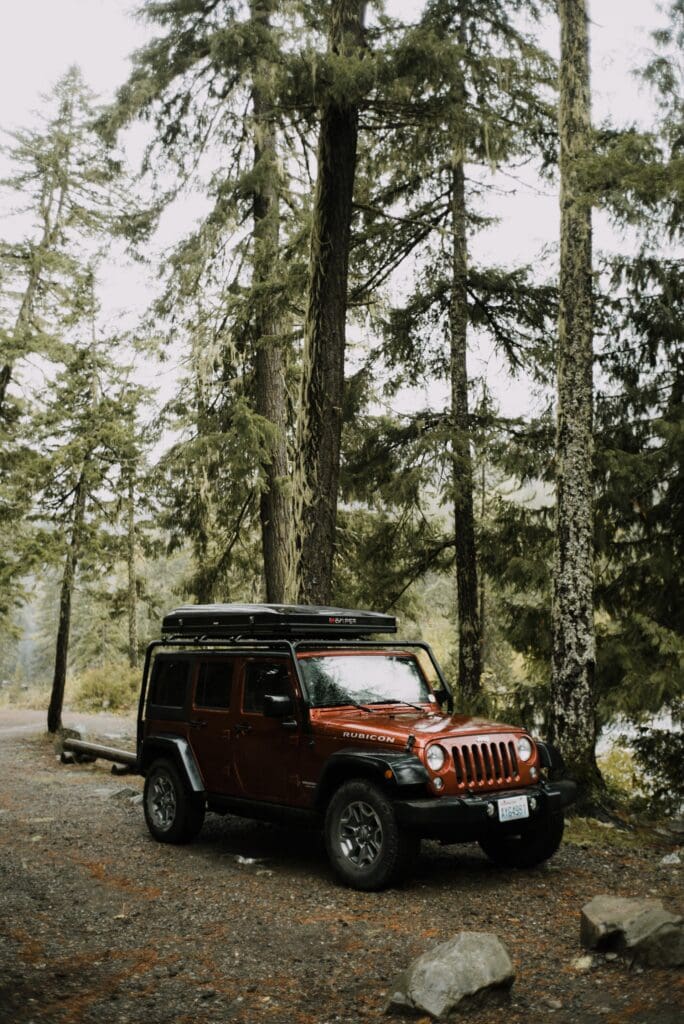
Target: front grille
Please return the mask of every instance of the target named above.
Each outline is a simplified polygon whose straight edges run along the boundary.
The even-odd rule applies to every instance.
[[[516,749],[514,741],[492,740],[487,742],[465,743],[453,747],[452,751],[457,785],[462,788],[493,786],[517,782],[520,778]]]

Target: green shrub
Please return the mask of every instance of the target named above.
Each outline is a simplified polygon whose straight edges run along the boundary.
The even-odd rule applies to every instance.
[[[100,667],[88,669],[71,679],[68,688],[69,702],[79,710],[90,711],[106,709],[112,711],[127,710],[135,706],[139,694],[141,670],[137,668],[131,668],[127,663],[113,663]]]
[[[640,791],[640,781],[634,759],[633,753],[628,747],[616,744],[607,752],[597,758],[598,764],[609,794],[618,805],[627,805],[634,801],[635,797],[642,795]]]
[[[650,810],[654,813],[681,814],[684,809],[684,700],[679,699],[670,705],[672,723],[670,727],[638,726],[636,737],[630,740],[636,762],[641,771],[643,789],[648,793]]]

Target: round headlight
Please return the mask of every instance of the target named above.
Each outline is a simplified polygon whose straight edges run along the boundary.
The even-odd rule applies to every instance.
[[[441,770],[445,763],[446,759],[446,752],[440,745],[434,744],[428,748],[426,757],[427,763],[431,770],[436,771]]]
[[[523,737],[518,740],[518,753],[521,761],[526,762],[531,758],[533,750],[531,741],[527,737]]]

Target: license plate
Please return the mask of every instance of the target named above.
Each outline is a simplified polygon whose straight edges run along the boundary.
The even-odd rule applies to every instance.
[[[498,809],[499,821],[504,822],[519,819],[529,818],[529,810],[527,797],[522,795],[502,799],[498,801]]]

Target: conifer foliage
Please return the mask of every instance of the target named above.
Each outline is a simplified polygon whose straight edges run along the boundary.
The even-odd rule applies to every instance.
[[[0,184],[13,198],[14,211],[29,213],[32,227],[21,240],[0,245],[0,285],[4,320],[0,329],[0,416],[8,418],[8,406],[17,400],[7,392],[11,382],[29,357],[36,354],[59,361],[62,350],[62,329],[72,317],[72,300],[84,287],[84,271],[77,254],[110,223],[117,208],[115,182],[121,167],[93,129],[95,110],[93,98],[77,68],[71,68],[58,83],[40,128],[14,131],[4,151],[13,172]]]
[[[385,434],[385,458],[391,459],[397,436],[420,436],[420,442],[408,449],[419,460],[426,485],[426,455],[432,453],[432,482],[447,498],[440,479],[448,472],[453,521],[452,541],[430,538],[424,528],[425,516],[417,517],[423,535],[413,539],[421,554],[407,565],[409,579],[418,565],[453,548],[455,561],[459,692],[465,707],[482,703],[482,645],[474,510],[473,447],[476,431],[470,408],[472,384],[468,372],[468,347],[483,337],[505,353],[513,368],[528,360],[537,345],[548,343],[551,290],[538,284],[526,268],[477,267],[469,257],[469,236],[489,223],[486,198],[492,170],[522,156],[535,156],[543,165],[552,160],[556,134],[550,91],[556,77],[553,62],[515,22],[523,8],[534,18],[539,14],[534,4],[471,3],[467,0],[431,0],[415,26],[408,27],[391,50],[392,77],[371,108],[375,152],[368,157],[370,168],[382,170],[363,209],[366,230],[355,250],[360,269],[367,267],[374,287],[379,287],[378,266],[384,276],[419,260],[413,293],[387,318],[384,358],[395,378],[398,371],[410,382],[444,380],[451,395],[448,415],[421,409],[410,427],[394,424]],[[368,449],[376,460],[382,447],[382,426],[377,423]],[[404,508],[399,519],[412,521]]]
[[[405,22],[362,0],[141,0],[139,15],[151,33],[109,109],[99,109],[75,68],[59,82],[39,126],[9,134],[2,190],[16,216],[0,244],[0,525],[7,540],[0,557],[0,630],[10,638],[16,609],[33,586],[56,611],[51,663],[50,730],[58,729],[75,642],[87,668],[112,649],[133,668],[164,604],[182,600],[340,603],[398,610],[437,643],[456,679],[462,709],[514,709],[532,729],[547,726],[589,804],[605,797],[595,755],[597,727],[610,719],[672,709],[681,717],[682,639],[683,276],[679,249],[684,205],[681,76],[684,7],[674,0],[642,78],[655,91],[657,115],[647,132],[632,124],[592,126],[586,0],[424,0]],[[105,321],[98,296],[123,233],[133,256],[160,271],[158,289],[136,333],[136,351],[177,369],[171,394],[157,408],[135,380],[132,339]],[[508,266],[484,257],[484,232],[495,224],[492,196],[505,220],[519,174],[560,192],[560,274],[547,259]],[[547,403],[514,419],[500,416],[485,361],[499,359],[498,379],[518,376]],[[140,121],[148,132],[137,202],[115,145]],[[609,253],[592,252],[592,211],[599,208],[624,235]],[[539,45],[550,24],[561,28],[560,66]],[[643,733],[638,750],[663,762],[662,737]],[[157,244],[178,213],[185,223],[162,256]],[[86,592],[98,614],[82,621]]]
[[[261,526],[264,590],[270,601],[284,600],[292,541],[288,440],[290,414],[288,354],[291,328],[287,274],[297,272],[296,242],[288,265],[281,250],[292,244],[292,213],[301,201],[287,191],[287,160],[279,134],[283,121],[280,87],[284,57],[279,48],[280,31],[271,20],[278,5],[269,0],[232,4],[222,0],[173,0],[167,3],[147,2],[139,13],[163,33],[135,56],[135,68],[103,126],[110,135],[134,119],[148,119],[155,125],[144,168],[153,186],[155,198],[147,216],[131,220],[132,234],[149,232],[160,212],[179,196],[201,188],[209,198],[209,211],[196,229],[179,242],[170,262],[166,290],[156,314],[167,319],[169,333],[193,352],[192,376],[172,409],[184,439],[174,447],[173,464],[181,479],[194,479],[192,497],[177,492],[172,501],[183,506],[183,531],[193,539],[198,557],[194,580],[196,597],[206,600],[225,592],[234,546],[234,529],[251,530],[258,511]],[[228,450],[240,451],[239,467],[227,457]],[[283,214],[283,193],[290,203],[289,221]]]

